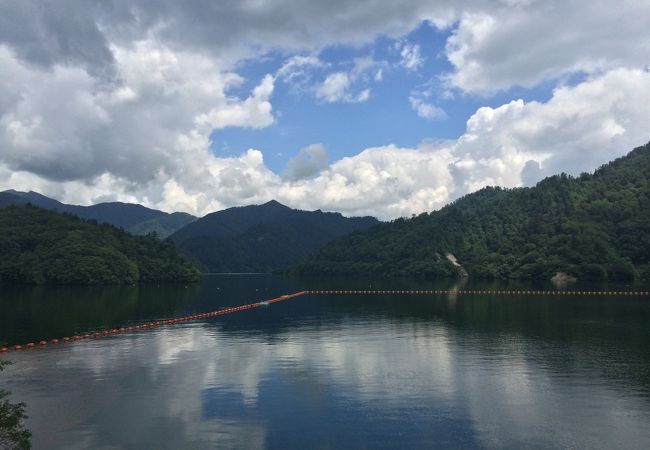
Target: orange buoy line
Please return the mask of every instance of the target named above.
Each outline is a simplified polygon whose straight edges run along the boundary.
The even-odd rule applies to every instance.
[[[82,335],[75,335],[71,337],[64,337],[60,339],[52,339],[49,343],[49,347],[47,339],[39,341],[39,346],[32,342],[25,345],[14,345],[11,349],[15,352],[23,351],[24,349],[49,348],[58,344],[66,344],[93,339],[98,339],[102,337],[113,336],[134,332],[152,330],[162,326],[173,325],[243,311],[282,301],[288,300],[309,293],[309,291],[302,291],[291,294],[283,295],[279,297],[264,301],[252,303],[201,313],[175,318],[154,321],[116,329],[116,328],[86,333]],[[6,353],[10,351],[10,347],[0,347],[0,353]]]
[[[337,295],[437,295],[547,295],[558,296],[558,295],[581,296],[649,296],[650,292],[646,291],[547,291],[525,290],[457,290],[454,289],[450,290],[320,290],[308,291],[312,294]]]

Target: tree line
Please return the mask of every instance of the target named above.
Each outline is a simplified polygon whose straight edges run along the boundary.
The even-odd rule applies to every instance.
[[[625,281],[650,278],[650,143],[600,168],[593,173],[575,177],[563,174],[544,179],[534,187],[509,189],[489,187],[463,197],[437,211],[408,219],[403,218],[337,239],[291,270],[297,274],[373,275],[386,277],[417,276],[430,278],[462,275],[464,269],[470,277],[493,278],[549,279],[559,271],[582,279]],[[449,261],[447,254],[454,254],[463,269],[456,266]]]
[[[160,241],[155,235],[135,236],[108,224],[99,224],[94,220],[86,221],[65,213],[57,213],[29,205],[20,207],[12,206],[0,211],[0,283],[40,284],[130,284],[138,282],[186,282],[198,280],[199,272],[185,256],[181,254],[171,241]]]

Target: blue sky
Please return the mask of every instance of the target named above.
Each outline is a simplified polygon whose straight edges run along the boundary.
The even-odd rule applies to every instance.
[[[550,80],[531,88],[515,87],[486,96],[467,95],[446,89],[443,77],[454,69],[443,53],[451,30],[438,30],[427,22],[422,22],[411,32],[397,39],[379,35],[372,43],[360,46],[337,45],[325,48],[315,55],[329,67],[314,70],[312,84],[321,83],[329,72],[351,70],[356,58],[370,58],[382,64],[370,73],[367,80],[359,82],[356,91],[370,89],[369,100],[362,102],[325,102],[304,89],[298,89],[290,83],[277,82],[272,99],[277,121],[274,125],[258,130],[235,127],[213,131],[211,149],[216,155],[235,156],[251,148],[263,149],[266,163],[275,173],[282,174],[288,160],[300,149],[314,143],[321,143],[327,148],[332,161],[355,154],[363,149],[392,143],[399,147],[414,147],[424,140],[444,140],[458,138],[465,130],[467,119],[481,106],[496,107],[513,99],[545,101],[551,96],[556,80]],[[244,97],[265,74],[278,72],[287,59],[288,55],[275,53],[262,58],[243,61],[236,70],[247,81],[231,92]],[[445,117],[433,120],[417,116],[408,99],[416,91],[430,91],[431,97],[426,100],[444,111]],[[417,45],[420,50],[421,65],[410,71],[401,65],[400,49],[404,45]],[[375,80],[372,75],[381,68],[382,80]]]
[[[297,209],[336,211],[348,215],[372,215],[385,220],[431,211],[484,186],[531,186],[549,174],[588,172],[650,140],[650,100],[650,5],[644,2],[621,2],[613,9],[610,0],[404,0],[398,3],[388,0],[290,0],[230,2],[159,0],[155,6],[145,0],[109,0],[99,3],[76,0],[27,0],[0,3],[0,189],[34,190],[69,203],[85,204],[118,200],[170,211],[184,211],[199,215],[237,205],[259,204],[274,199]]]

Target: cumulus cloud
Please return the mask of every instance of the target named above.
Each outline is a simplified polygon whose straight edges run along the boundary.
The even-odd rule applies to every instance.
[[[435,149],[425,143],[417,148],[399,148],[392,145],[367,149],[352,157],[347,157],[335,162],[325,171],[315,178],[281,186],[278,196],[282,201],[308,209],[336,210],[348,215],[373,215],[385,219],[408,215],[412,213],[431,210],[445,203],[451,197],[449,187],[454,183],[446,166],[454,160],[447,149]]]
[[[16,177],[28,179],[24,174],[32,174],[49,181],[83,183],[109,187],[125,194],[137,192],[141,201],[143,193],[151,189],[150,202],[161,202],[158,187],[172,179],[190,192],[215,188],[214,176],[222,169],[209,151],[209,137],[212,130],[232,126],[259,128],[271,124],[274,120],[269,99],[273,91],[273,77],[267,74],[245,99],[228,95],[228,90],[240,84],[243,80],[235,73],[221,72],[210,59],[192,53],[174,52],[153,42],[141,42],[131,48],[113,48],[116,71],[122,81],[118,84],[104,84],[77,67],[58,66],[46,71],[23,63],[5,47],[0,47],[0,66],[3,73],[11,76],[4,78],[1,89],[21,93],[4,98],[5,105],[0,113],[0,163],[16,174],[2,184],[7,184]],[[257,167],[262,158],[245,157],[247,165]]]
[[[648,141],[647,125],[650,121],[650,73],[638,70],[619,69],[590,79],[575,87],[562,87],[555,90],[548,102],[527,102],[516,100],[495,108],[482,107],[468,120],[466,132],[457,139],[435,144],[425,143],[413,149],[385,146],[368,149],[357,155],[337,161],[315,178],[281,186],[277,196],[289,204],[305,208],[335,210],[349,214],[369,214],[388,219],[436,209],[454,199],[488,185],[511,187],[534,184],[543,177],[561,172],[576,175],[584,171],[590,171]]]
[[[329,74],[322,83],[315,88],[315,95],[316,97],[329,103],[340,102],[346,102],[351,103],[360,102],[364,102],[370,98],[370,88],[365,88],[365,84],[371,80],[377,82],[382,80],[383,74],[383,69],[387,64],[383,61],[376,61],[370,57],[355,58],[352,68],[348,71],[340,71]]]
[[[195,124],[212,129],[220,129],[231,126],[254,128],[263,128],[271,125],[274,121],[272,113],[272,106],[269,100],[274,90],[274,78],[268,73],[245,101],[241,101],[237,98],[228,98],[225,103],[216,107],[212,108],[206,113],[202,114],[195,119]]]
[[[432,4],[418,0],[407,0],[397,4],[389,0],[350,2],[346,0],[333,0],[326,4],[318,0],[297,1],[293,0],[278,0],[271,4],[256,2],[225,2],[160,0],[154,7],[147,0],[24,0],[20,1],[0,0],[0,41],[11,45],[21,59],[37,64],[50,67],[61,63],[81,65],[92,71],[110,73],[113,61],[111,45],[123,46],[141,40],[156,40],[175,50],[189,49],[210,55],[222,64],[231,65],[244,58],[257,56],[279,48],[291,51],[318,50],[333,44],[347,44],[358,45],[368,43],[379,35],[398,37],[408,32],[424,20],[432,19],[442,26],[453,22],[455,15],[452,0]]]
[[[446,53],[455,70],[447,76],[449,84],[468,92],[489,93],[516,85],[531,87],[542,81],[580,72],[594,74],[620,67],[643,68],[650,60],[650,31],[646,19],[650,13],[650,4],[646,2],[618,2],[614,8],[611,2],[604,0],[586,2],[577,0],[567,1],[554,0],[550,1],[515,1],[512,5],[492,8],[479,8],[462,12],[458,24],[447,42]]]
[[[650,73],[639,70],[618,69],[589,79],[574,87],[561,87],[556,89],[548,102],[525,102],[516,100],[497,108],[481,107],[468,121],[466,133],[460,137],[456,145],[456,154],[473,163],[470,172],[490,174],[490,182],[510,186],[518,184],[526,162],[533,160],[539,164],[539,170],[532,171],[530,165],[526,171],[527,183],[531,184],[544,176],[565,172],[576,175],[584,171],[589,171],[606,162],[624,154],[636,146],[646,143],[650,135],[645,124],[650,123],[650,110],[647,106],[650,99]],[[472,190],[472,185],[466,181],[465,190]],[[530,175],[535,173],[537,180],[530,179]],[[482,165],[484,170],[475,170]],[[507,175],[516,166],[516,171]],[[465,178],[471,180],[474,176]]]
[[[433,2],[406,0],[398,3],[387,0],[336,0],[332,2],[281,0],[270,4],[255,2],[159,1],[154,9],[146,0],[114,0],[110,2],[73,0],[1,0],[0,5],[0,39],[14,50],[19,59],[43,66],[78,65],[93,73],[114,77],[112,44],[122,47],[141,40],[155,40],[174,50],[189,50],[208,55],[224,67],[230,68],[243,58],[258,56],[273,50],[317,52],[325,47],[338,44],[355,45],[367,44],[381,34],[400,39],[426,20],[439,29],[453,30],[445,52],[454,68],[448,79],[451,85],[470,92],[489,92],[518,84],[530,87],[541,80],[579,71],[594,73],[619,67],[641,68],[647,65],[650,58],[650,32],[645,19],[650,12],[648,2],[622,2],[614,8],[608,0],[535,1],[527,0],[444,0]],[[405,64],[410,67],[417,65],[419,50],[414,44],[403,48]]]
[[[650,121],[650,73],[638,70],[619,69],[589,79],[575,87],[559,87],[548,102],[527,102],[516,100],[495,108],[483,107],[468,119],[466,132],[457,139],[440,143],[424,143],[414,148],[401,148],[391,145],[370,148],[325,167],[325,150],[311,145],[289,164],[283,179],[267,168],[260,150],[250,150],[237,157],[219,158],[208,152],[208,135],[192,120],[166,132],[150,128],[152,124],[158,126],[168,118],[164,106],[150,124],[128,113],[135,98],[146,98],[147,90],[157,86],[130,84],[134,94],[114,99],[111,92],[100,94],[105,101],[95,105],[92,97],[70,98],[65,105],[79,110],[79,127],[100,128],[120,120],[131,122],[132,128],[119,125],[133,135],[112,137],[132,147],[104,158],[100,144],[65,146],[66,138],[77,138],[84,133],[57,129],[59,123],[49,124],[49,120],[34,121],[13,113],[1,118],[3,146],[0,168],[0,187],[42,190],[63,200],[87,203],[107,194],[124,201],[136,201],[167,210],[183,210],[201,214],[232,205],[259,203],[275,198],[293,207],[340,211],[348,215],[370,214],[385,219],[433,210],[462,195],[488,185],[515,186],[534,183],[543,176],[565,171],[574,174],[590,170],[648,141],[647,125]],[[75,159],[97,176],[75,179],[75,168],[61,163]],[[77,84],[80,74],[64,72],[55,79],[57,88],[63,89],[68,76]],[[41,141],[37,137],[45,132],[60,133],[60,140]],[[38,91],[22,100],[35,101],[48,80],[38,80]],[[231,101],[219,88],[215,93],[226,108]],[[258,94],[253,93],[249,98],[264,97],[266,81],[262,81]],[[170,100],[170,107],[196,108],[195,104],[176,103]],[[47,159],[55,167],[54,174],[40,160]],[[231,80],[219,78],[224,86],[237,81],[236,77]],[[31,159],[25,157],[42,149],[39,158]],[[115,101],[124,117],[112,110]],[[246,125],[257,116],[253,115],[240,123]],[[25,146],[31,146],[30,152],[18,151]],[[27,105],[14,111],[30,111]]]
[[[313,144],[300,150],[298,154],[288,160],[286,168],[283,175],[283,178],[293,181],[310,178],[316,175],[326,168],[327,168],[329,157],[327,150],[322,144]]]
[[[643,2],[624,2],[612,9],[611,2],[503,0],[498,2],[479,0],[430,2],[374,0],[322,2],[281,0],[270,5],[257,2],[182,2],[162,0],[153,9],[146,1],[0,1],[0,188],[37,189],[65,201],[87,203],[107,198],[138,202],[167,210],[184,210],[199,214],[232,205],[259,203],[275,197],[295,207],[325,209],[390,218],[434,209],[463,194],[489,184],[509,186],[531,184],[543,176],[563,171],[575,174],[593,168],[648,140],[650,74],[644,69],[650,60],[650,30],[645,22],[650,6]],[[451,33],[444,51],[453,67],[445,79],[448,88],[481,95],[516,85],[528,86],[580,72],[585,80],[574,86],[559,86],[547,102],[511,101],[500,106],[480,108],[468,120],[465,134],[444,144],[425,143],[412,149],[383,144],[325,166],[317,152],[306,151],[288,166],[283,179],[267,168],[261,150],[251,149],[236,157],[222,158],[210,153],[210,133],[226,127],[263,128],[275,123],[272,101],[276,83],[308,83],[323,102],[361,102],[370,99],[369,82],[382,80],[384,65],[367,57],[331,70],[315,56],[293,57],[291,52],[316,56],[325,46],[366,44],[381,34],[400,39],[424,20]],[[286,52],[288,58],[283,68],[258,80],[244,80],[237,72],[237,62],[271,51]],[[427,119],[442,115],[430,98],[414,93],[409,100],[416,112]],[[402,56],[405,67],[417,68],[421,50],[411,43]],[[310,70],[331,71],[313,88]],[[257,84],[248,93],[233,95],[247,81]]]
[[[71,65],[79,65],[92,74],[109,77],[113,75],[113,67],[114,60],[108,40],[100,28],[98,21],[102,3],[93,1],[82,4],[74,0],[52,1],[35,1],[13,2],[9,0],[0,2],[0,42],[8,43],[15,50],[18,57],[30,63],[43,67],[49,67],[60,64]]]
[[[328,102],[334,102],[344,100],[353,101],[354,97],[350,96],[347,92],[351,84],[350,76],[344,72],[334,72],[336,73],[329,74],[322,84],[322,85],[317,88],[316,92],[316,96],[323,99]]]

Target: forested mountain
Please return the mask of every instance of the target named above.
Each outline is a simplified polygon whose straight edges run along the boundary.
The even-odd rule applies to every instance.
[[[108,223],[135,234],[144,235],[155,231],[159,237],[164,238],[197,218],[187,213],[169,213],[144,207],[142,205],[117,202],[107,202],[89,206],[71,205],[65,204],[35,192],[23,192],[12,190],[0,192],[0,208],[12,205],[19,206],[29,204],[50,210],[68,213],[84,219],[95,220],[101,223]]]
[[[172,235],[171,239],[206,272],[265,272],[295,264],[312,252],[338,236],[375,225],[378,221],[372,217],[346,218],[337,213],[324,213],[319,210],[310,212],[292,209],[273,200],[265,204],[231,208],[210,214],[184,227]]]
[[[184,282],[198,280],[199,272],[170,241],[161,241],[152,236],[134,236],[111,225],[85,221],[68,214],[54,212],[31,206],[10,206],[0,210],[0,283],[53,284],[121,284],[139,282]]]
[[[388,277],[399,276],[420,276],[431,277],[461,275],[463,271],[474,277],[547,279],[557,272],[564,272],[583,279],[629,280],[638,277],[650,279],[650,143],[598,169],[592,174],[583,174],[576,178],[565,175],[554,176],[543,180],[531,188],[506,189],[489,187],[468,195],[437,211],[410,219],[400,219],[340,238],[324,247],[292,270],[299,274],[369,274]],[[462,268],[451,262],[455,257]]]

